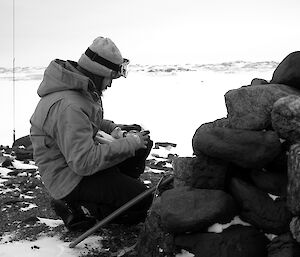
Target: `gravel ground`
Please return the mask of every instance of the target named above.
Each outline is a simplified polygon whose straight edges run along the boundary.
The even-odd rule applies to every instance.
[[[11,241],[24,240],[33,241],[42,236],[59,236],[60,240],[71,242],[84,232],[73,232],[69,231],[62,225],[53,228],[40,221],[39,218],[55,219],[59,219],[50,206],[50,198],[41,182],[38,170],[33,168],[21,169],[17,169],[13,165],[17,158],[11,148],[1,147],[2,153],[0,157],[1,168],[0,177],[0,236],[7,234],[13,234]],[[133,247],[136,242],[143,223],[133,226],[127,226],[123,225],[109,224],[99,230],[94,234],[103,237],[101,241],[102,247],[98,249],[93,249],[83,256],[89,257],[96,256],[100,257],[117,256],[137,256]],[[141,180],[145,182],[149,187],[155,186],[164,173],[170,173],[172,170],[169,165],[174,155],[170,155],[166,158],[155,155],[153,159],[148,159],[146,165],[146,172],[141,176]],[[33,159],[27,159],[20,162],[23,164],[34,164]],[[120,255],[120,251],[125,249],[129,252]]]

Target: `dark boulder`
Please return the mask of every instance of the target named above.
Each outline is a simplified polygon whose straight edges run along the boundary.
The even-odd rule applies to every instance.
[[[13,167],[12,161],[11,158],[7,157],[2,157],[4,158],[1,164],[1,167],[6,167],[4,168]]]
[[[274,72],[270,83],[284,84],[287,85],[300,89],[300,51],[295,51],[286,56],[279,64],[275,70]]]
[[[175,236],[175,245],[189,251],[195,255],[195,257],[263,257],[267,257],[267,252],[266,247],[268,243],[268,240],[264,234],[253,227],[237,225],[233,225],[226,229],[221,233],[206,233],[186,234]]]
[[[281,153],[271,162],[265,166],[264,167],[265,170],[274,173],[283,173],[287,174],[287,166],[288,156],[288,152],[290,148],[290,144],[286,144],[288,143],[286,141],[281,143]]]
[[[290,211],[296,216],[300,216],[300,144],[295,144],[291,146],[288,157],[288,177],[287,196],[287,205]]]
[[[300,97],[295,95],[291,95],[286,97],[281,98],[275,102],[271,114],[272,122],[272,126],[277,133],[278,133],[279,137],[287,140],[290,142],[295,143],[300,141]]]
[[[237,212],[235,203],[232,197],[228,194],[221,190],[199,189],[193,189],[186,187],[182,187],[165,191],[161,196],[161,213],[162,223],[165,229],[169,232],[179,233],[193,231],[200,231],[207,228],[214,223],[219,223],[224,224],[230,222]]]
[[[221,160],[210,157],[199,153],[197,157],[182,157],[174,158],[173,162],[174,174],[174,187],[178,187],[187,186],[195,188],[210,189],[224,189],[225,180],[227,168],[228,165]]]
[[[261,190],[267,193],[269,193],[278,196],[286,196],[287,192],[287,180],[288,180],[286,172],[279,173],[275,173],[267,171],[263,169],[264,170],[253,170],[250,172],[250,176],[254,185]]]
[[[149,257],[156,257],[160,256],[169,257],[173,257],[175,252],[174,239],[172,234],[167,232],[163,229],[161,220],[160,211],[161,205],[160,201],[160,197],[156,198],[142,227],[138,238],[136,247],[138,256]]]
[[[293,239],[295,239],[299,244],[300,242],[300,217],[293,217],[291,222],[290,223],[290,229]]]
[[[267,247],[268,251],[268,257],[293,257],[300,256],[300,248],[299,244],[295,241],[290,233],[286,233],[276,237],[269,243]]]
[[[33,160],[33,150],[29,150],[21,148],[18,148],[14,149],[14,152],[17,160],[23,161],[28,160]]]
[[[268,84],[264,85],[248,86],[239,88],[228,91],[225,95],[225,101],[227,109],[229,124],[231,128],[251,130],[260,130],[267,129],[267,130],[271,128],[271,113],[274,103],[279,99],[286,96],[291,95],[300,95],[300,91],[286,85],[274,84]]]
[[[243,168],[261,168],[274,160],[281,152],[281,146],[280,139],[274,131],[254,131],[235,129],[216,127],[211,128],[208,124],[204,124],[197,129],[193,137],[192,142],[193,150],[196,155],[200,155],[202,153],[211,157],[220,159],[224,161],[231,162]]]
[[[265,233],[274,234],[278,235],[289,231],[289,224],[292,218],[292,215],[286,206],[286,200],[283,198],[278,198],[274,200],[266,193],[243,181],[234,177],[231,181],[230,188],[232,195],[237,202],[240,208],[240,215],[241,219],[264,231]]]

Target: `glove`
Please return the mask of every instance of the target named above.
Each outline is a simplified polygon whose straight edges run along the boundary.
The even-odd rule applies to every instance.
[[[139,131],[129,131],[126,135],[126,137],[130,137],[134,138],[137,144],[137,150],[141,148],[142,148],[146,149],[147,147],[148,142],[150,137],[149,136],[150,131],[144,130],[146,131],[137,132]]]
[[[125,137],[127,133],[127,131],[123,130],[119,127],[116,127],[111,133],[110,135],[114,138],[117,139]]]
[[[142,127],[140,125],[136,124],[129,124],[131,125],[123,124],[118,124],[117,126],[121,128],[121,130],[124,130],[128,132],[131,130],[135,130],[140,131],[142,130]]]

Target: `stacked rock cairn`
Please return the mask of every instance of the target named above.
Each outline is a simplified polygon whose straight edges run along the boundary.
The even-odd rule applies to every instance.
[[[172,186],[161,193],[154,201],[138,239],[138,256],[148,257],[165,256],[175,256],[182,248],[197,257],[293,257],[300,256],[300,52],[289,53],[276,68],[270,81],[254,78],[250,85],[228,91],[225,95],[225,102],[227,110],[227,117],[203,124],[197,129],[192,139],[194,155],[190,157],[178,157],[173,160],[174,182]]]

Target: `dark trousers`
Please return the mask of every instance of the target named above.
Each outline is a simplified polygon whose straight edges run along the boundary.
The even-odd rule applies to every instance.
[[[135,156],[126,160],[120,164],[105,170],[100,171],[90,176],[84,177],[77,186],[64,200],[71,204],[79,204],[85,206],[99,221],[132,199],[146,190],[147,188],[138,178],[140,174],[144,172],[145,165],[145,161],[151,150],[153,142],[149,141],[147,149],[141,149],[137,151]],[[152,196],[149,196],[133,206],[127,211],[112,222],[118,223],[133,224],[144,220],[147,214],[147,212],[152,202]]]

